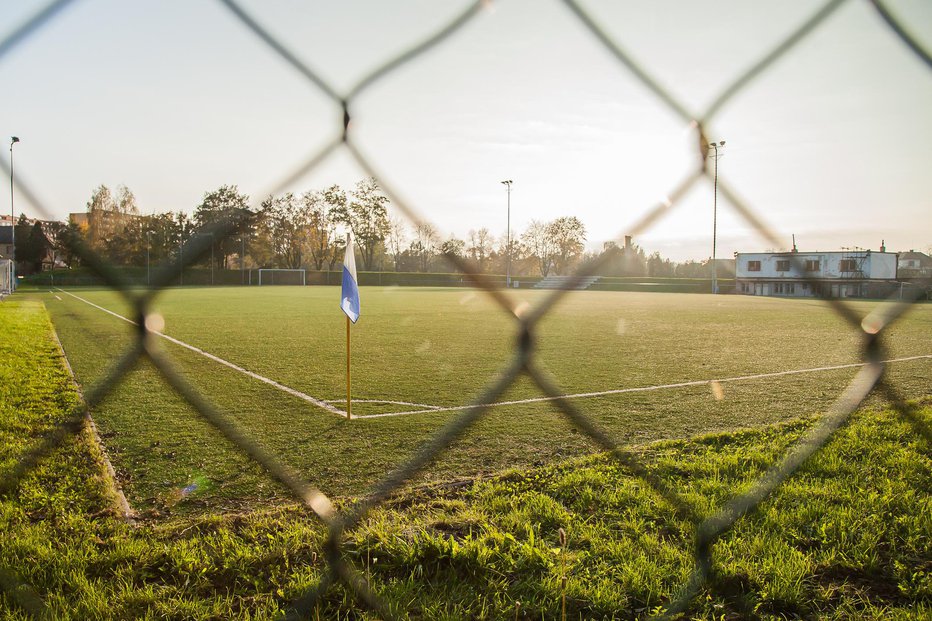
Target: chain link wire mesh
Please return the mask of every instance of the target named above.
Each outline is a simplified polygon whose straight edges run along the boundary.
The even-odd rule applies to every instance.
[[[326,495],[238,428],[236,424],[187,380],[164,350],[155,347],[156,338],[147,325],[153,299],[182,272],[210,252],[211,240],[236,236],[249,222],[249,213],[215,225],[205,235],[189,239],[179,261],[159,267],[146,291],[133,290],[123,275],[81,242],[75,250],[81,261],[135,308],[136,340],[85,395],[85,401],[3,476],[0,493],[11,493],[40,460],[83,428],[86,409],[95,409],[142,360],[150,361],[170,386],[230,442],[282,484],[330,529],[325,548],[328,572],[317,585],[294,603],[288,618],[307,618],[330,587],[342,582],[361,603],[388,619],[397,617],[390,606],[375,592],[362,573],[344,557],[341,542],[371,511],[435,460],[485,415],[491,405],[522,377],[529,378],[569,421],[623,467],[646,484],[678,516],[695,525],[694,569],[688,581],[671,597],[661,616],[668,617],[684,611],[702,587],[715,589],[710,579],[714,572],[713,544],[755,509],[821,449],[871,392],[877,392],[928,442],[932,442],[932,430],[885,377],[884,335],[919,297],[879,305],[864,318],[844,300],[830,297],[824,301],[860,335],[863,366],[819,422],[753,485],[705,520],[696,515],[689,503],[639,461],[635,453],[620,445],[586,412],[564,397],[564,392],[535,356],[539,324],[553,307],[577,284],[612,259],[612,251],[575,273],[563,289],[554,291],[533,309],[521,309],[509,295],[492,285],[466,261],[450,256],[448,260],[514,320],[516,343],[511,361],[495,376],[469,407],[446,424],[408,460],[376,485],[370,494],[342,512],[337,512]],[[689,190],[704,180],[711,182],[712,159],[705,131],[722,107],[831,18],[846,0],[829,0],[787,37],[729,83],[706,109],[697,115],[668,91],[577,1],[562,0],[571,13],[618,63],[618,72],[632,76],[665,107],[693,129],[701,163],[624,234],[636,236],[650,229],[662,216],[675,210]],[[313,170],[341,148],[347,151],[363,171],[377,179],[383,190],[413,224],[425,223],[429,220],[404,200],[359,148],[350,127],[352,104],[369,87],[447,40],[462,27],[476,19],[489,2],[475,1],[429,37],[383,63],[342,95],[234,0],[217,0],[245,27],[342,111],[342,123],[334,126],[334,137],[271,187],[273,195]],[[40,11],[0,43],[0,63],[8,53],[52,22],[63,9],[77,0],[56,0]],[[780,240],[754,209],[719,178],[718,187],[726,202],[766,241],[779,248]],[[932,58],[880,0],[866,0],[903,44],[932,71]],[[27,609],[41,614],[43,606],[28,586],[0,571],[0,585]],[[48,218],[51,213],[28,185],[16,179],[16,190]],[[10,177],[10,162],[0,159],[0,168]],[[799,274],[807,273],[801,264],[793,266]]]

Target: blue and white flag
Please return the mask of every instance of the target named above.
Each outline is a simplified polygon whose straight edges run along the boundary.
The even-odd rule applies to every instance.
[[[360,301],[355,261],[354,251],[351,234],[347,232],[347,238],[342,277],[342,288],[341,309],[354,324],[360,316]]]

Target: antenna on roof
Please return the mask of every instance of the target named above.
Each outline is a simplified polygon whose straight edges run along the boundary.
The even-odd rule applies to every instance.
[[[792,251],[793,253],[797,253],[798,251],[796,244],[795,238],[795,234],[792,234],[792,242],[793,240]]]

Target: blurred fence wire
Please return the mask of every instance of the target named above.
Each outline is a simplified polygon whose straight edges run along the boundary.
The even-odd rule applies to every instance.
[[[159,268],[146,292],[133,289],[107,261],[80,243],[76,251],[81,260],[135,308],[136,342],[110,368],[104,379],[84,394],[87,408],[96,408],[143,358],[151,361],[171,387],[217,430],[283,485],[330,528],[325,553],[329,568],[322,581],[293,604],[289,617],[307,618],[330,587],[340,581],[362,603],[386,618],[395,618],[394,608],[382,599],[342,552],[341,541],[378,505],[433,461],[487,413],[487,404],[494,403],[521,377],[530,378],[574,426],[608,452],[622,467],[639,478],[680,515],[696,525],[694,568],[690,580],[668,598],[663,617],[683,612],[702,587],[712,588],[713,543],[758,506],[823,446],[872,391],[879,391],[916,432],[932,443],[932,432],[884,376],[884,333],[908,310],[915,299],[880,305],[865,318],[839,298],[825,301],[861,335],[862,369],[813,428],[751,488],[703,520],[694,515],[689,504],[598,425],[595,418],[562,396],[564,392],[538,363],[535,347],[540,322],[569,289],[613,258],[610,252],[578,271],[565,289],[554,291],[533,309],[522,311],[508,294],[490,284],[468,262],[452,257],[450,261],[513,318],[517,342],[510,363],[491,379],[470,408],[455,416],[409,459],[375,486],[372,493],[343,512],[336,512],[329,499],[304,477],[237,428],[232,419],[195,389],[156,342],[146,323],[154,296],[177,278],[182,269],[204,258],[214,238],[237,236],[250,216],[244,213],[240,219],[215,224],[210,242],[206,235],[190,239],[177,262]],[[706,129],[723,106],[797,45],[826,23],[846,0],[830,0],[818,8],[801,26],[729,83],[704,112],[697,114],[663,87],[579,1],[562,0],[569,10],[568,20],[577,19],[618,63],[618,72],[633,78],[656,97],[657,105],[665,107],[694,129],[700,164],[624,234],[637,235],[651,228],[660,216],[676,209],[686,193],[703,180],[710,182],[712,161]],[[376,178],[395,205],[415,224],[430,221],[396,192],[390,178],[382,175],[357,147],[350,125],[352,103],[379,80],[388,80],[396,70],[441,44],[468,23],[478,18],[489,1],[475,1],[427,38],[372,70],[349,90],[342,94],[234,0],[218,0],[235,18],[342,111],[342,122],[334,125],[334,137],[272,186],[274,194],[317,167],[336,151],[344,148],[364,171]],[[0,492],[9,493],[48,454],[83,427],[85,412],[83,405],[19,460],[14,469],[3,476]],[[56,0],[37,13],[0,43],[0,63],[11,51],[54,21],[64,7],[79,0]],[[730,206],[769,243],[778,248],[780,241],[755,210],[719,179],[719,189]],[[931,70],[932,58],[909,34],[880,0],[867,0],[893,34]],[[27,585],[20,585],[10,575],[0,575],[0,585],[29,610],[39,605]],[[48,218],[51,213],[26,184],[16,179],[16,190]],[[0,168],[11,177],[10,162],[0,159]]]

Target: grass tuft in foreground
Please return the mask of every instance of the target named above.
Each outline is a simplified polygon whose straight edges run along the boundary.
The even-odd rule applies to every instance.
[[[646,485],[603,454],[541,468],[516,471],[464,485],[409,490],[391,500],[345,538],[345,554],[402,617],[432,619],[561,619],[564,599],[567,619],[622,619],[646,617],[665,604],[692,569],[693,522],[679,517]],[[171,519],[128,526],[114,514],[100,460],[88,433],[81,433],[52,454],[15,489],[0,496],[0,618],[175,618],[180,619],[273,618],[319,580],[326,567],[322,560],[323,528],[298,508]],[[742,521],[714,547],[715,577],[692,602],[687,617],[708,619],[765,618],[928,618],[932,612],[932,469],[929,446],[892,412],[860,412],[815,459],[754,514]],[[27,448],[78,402],[52,339],[51,328],[41,303],[6,301],[0,309],[0,351],[0,462],[5,474]],[[755,430],[658,443],[637,449],[642,463],[679,493],[700,518],[753,483],[812,422],[804,420]],[[372,619],[342,587],[334,587],[311,619]],[[932,404],[927,400],[917,407],[926,424],[932,423]]]

